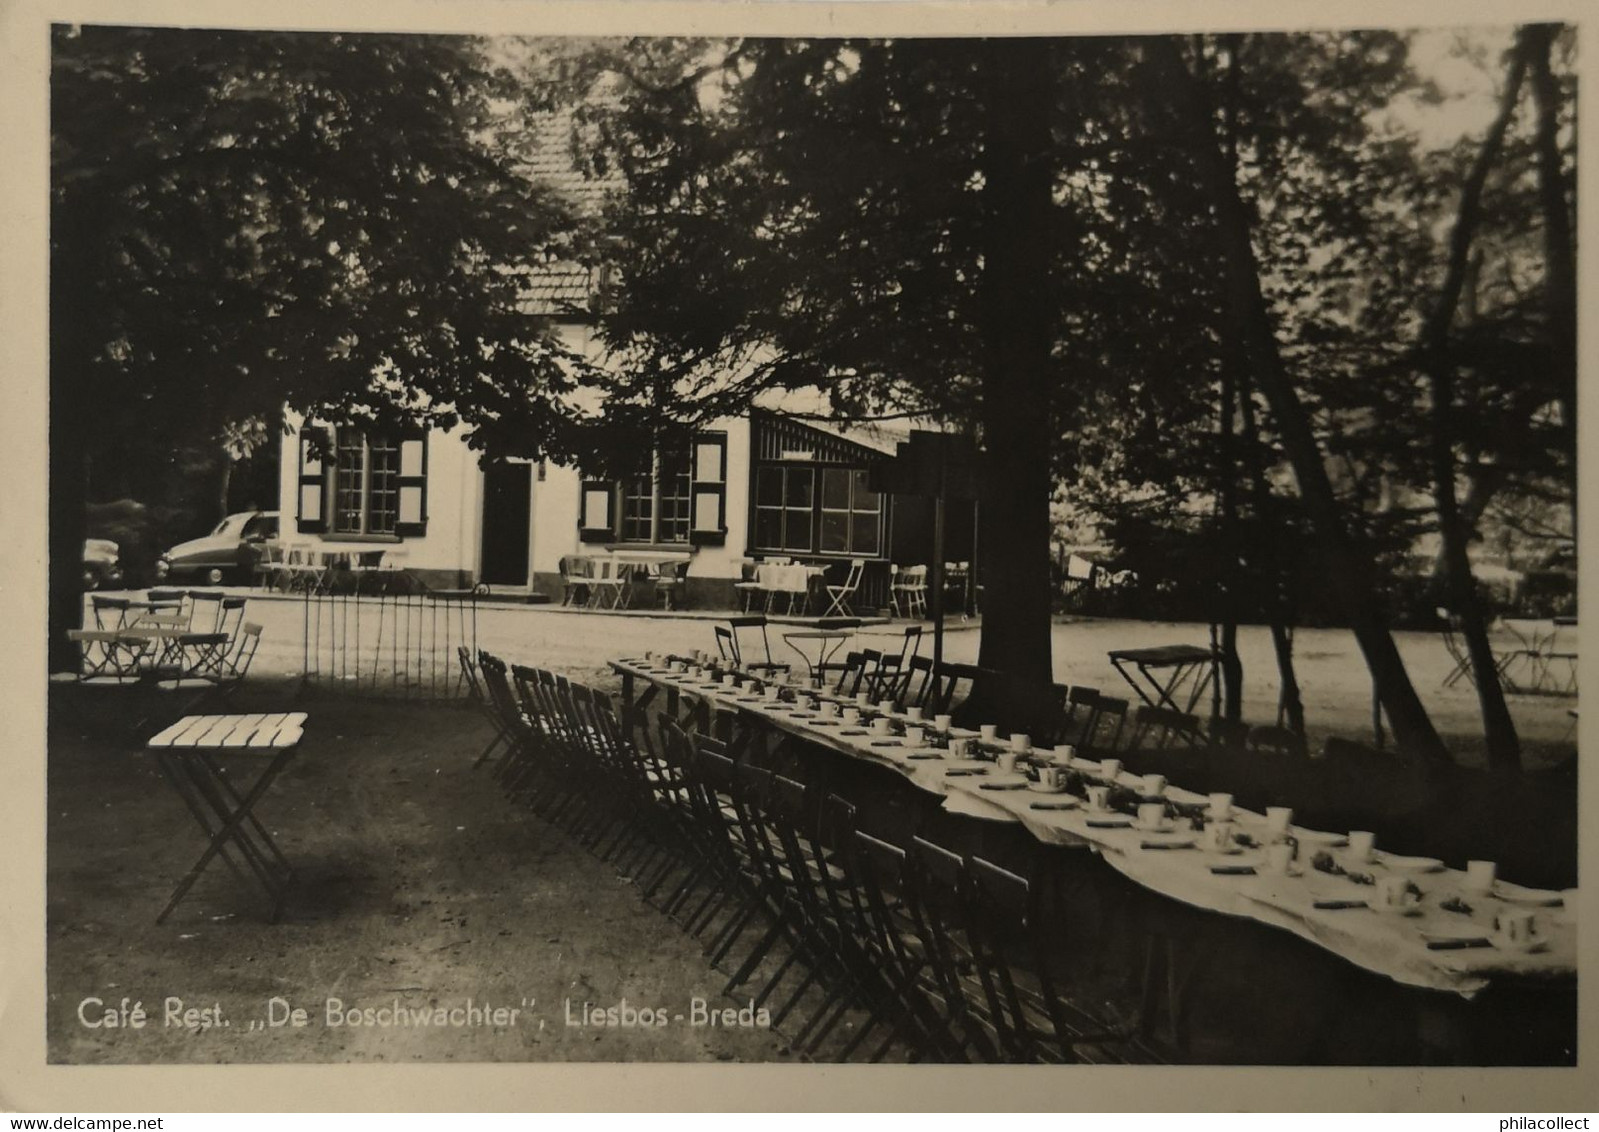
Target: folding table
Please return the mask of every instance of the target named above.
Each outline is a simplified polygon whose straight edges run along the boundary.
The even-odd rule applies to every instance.
[[[1153,707],[1163,707],[1191,714],[1207,687],[1219,697],[1219,685],[1216,678],[1217,654],[1212,648],[1189,645],[1169,645],[1145,648],[1109,651],[1108,656],[1115,668],[1145,703]],[[1186,704],[1178,704],[1177,697],[1182,694],[1184,684],[1188,684]]]
[[[818,628],[785,633],[783,638],[806,663],[810,668],[813,681],[820,681],[823,677],[828,664],[843,644],[854,636],[854,628]],[[816,660],[812,660],[805,652],[800,642],[816,642],[817,652]]]
[[[207,848],[188,871],[157,918],[162,923],[219,854],[241,883],[248,883],[247,870],[265,890],[271,901],[271,921],[277,921],[293,870],[253,811],[255,806],[295,752],[302,735],[306,712],[267,714],[186,716],[150,739],[146,746],[156,752],[163,772],[209,839]],[[250,758],[265,759],[265,765],[241,793],[218,760],[225,755],[231,763]]]

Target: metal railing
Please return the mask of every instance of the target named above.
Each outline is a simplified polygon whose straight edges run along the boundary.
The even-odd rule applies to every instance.
[[[303,602],[304,622],[302,676],[304,683],[365,695],[410,699],[456,699],[470,694],[458,661],[458,647],[465,646],[474,656],[477,648],[477,592],[469,590],[370,594],[306,593]]]

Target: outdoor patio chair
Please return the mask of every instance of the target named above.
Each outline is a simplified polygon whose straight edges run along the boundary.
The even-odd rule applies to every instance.
[[[765,608],[769,614],[778,598],[785,598],[787,602],[786,614],[791,616],[796,613],[796,603],[801,616],[808,612],[809,600],[810,572],[802,565],[767,563],[761,569],[761,584],[765,594]]]
[[[1023,876],[975,855],[966,861],[962,903],[977,970],[988,1002],[988,1017],[1009,1060],[1036,1063],[1068,1063],[1110,1060],[1096,1046],[1121,1043],[1131,1037],[1131,1030],[1091,1014],[1064,992],[1068,975],[1044,926],[1039,889]]]
[[[126,637],[120,629],[68,629],[68,638],[80,645],[80,664],[76,682],[91,687],[117,687],[137,684],[140,680],[140,669],[149,646],[146,640]]]
[[[904,896],[929,957],[933,982],[929,994],[940,1004],[950,1032],[958,1040],[958,1060],[1002,1061],[996,1022],[991,1016],[978,971],[981,962],[963,912],[967,883],[964,860],[960,855],[917,834],[911,839],[909,884]]]
[[[126,627],[132,616],[132,604],[128,599],[111,597],[93,593],[91,597],[91,610],[94,620],[94,628],[98,630],[116,630]]]
[[[1245,750],[1250,729],[1248,724],[1241,721],[1232,721],[1220,716],[1211,718],[1208,729],[1212,744],[1234,750]]]
[[[1085,686],[1068,687],[1055,684],[1054,688],[1059,696],[1058,705],[1058,721],[1050,742],[1052,746],[1073,745],[1082,746],[1084,733],[1091,721],[1100,693],[1096,688]]]
[[[1135,712],[1128,749],[1132,751],[1149,750],[1167,750],[1175,741],[1194,747],[1203,743],[1200,719],[1196,715],[1142,704]]]
[[[591,599],[590,580],[592,573],[592,559],[582,556],[568,555],[560,558],[558,566],[562,585],[562,606],[588,605]]]
[[[729,617],[725,626],[716,626],[714,630],[719,654],[722,658],[742,667],[753,673],[771,673],[779,671],[790,671],[791,665],[774,661],[771,657],[767,618],[759,613],[741,616]],[[740,631],[760,629],[760,656],[747,653],[740,641]]]
[[[907,851],[857,828],[843,846],[847,872],[853,880],[858,922],[864,927],[862,940],[874,966],[884,974],[884,985],[895,1000],[892,1017],[919,1060],[969,1061],[950,1024],[932,967],[932,958],[905,895],[911,891],[912,868]],[[846,1060],[867,1034],[862,1030],[839,1056]],[[888,1050],[885,1042],[869,1058],[878,1062]]]
[[[1104,753],[1113,753],[1118,749],[1124,726],[1128,705],[1127,700],[1095,693],[1087,716],[1074,744],[1085,757],[1096,757]]]
[[[928,567],[924,565],[915,565],[904,568],[891,567],[890,603],[894,616],[910,616],[923,620],[927,614],[927,588]]]
[[[851,561],[846,579],[842,585],[827,585],[826,589],[830,599],[830,603],[823,616],[843,615],[852,617],[855,613],[849,601],[859,588],[865,567],[865,559],[856,558]]]
[[[260,554],[252,568],[252,585],[268,590],[287,588],[286,569],[286,552],[284,544],[278,540],[269,540],[260,544]]]
[[[662,602],[665,609],[669,611],[681,608],[682,596],[686,588],[686,575],[689,563],[679,561],[659,563],[654,574],[654,598]]]
[[[1250,728],[1245,742],[1247,749],[1257,752],[1302,758],[1306,757],[1307,750],[1304,737],[1288,728],[1267,725]]]
[[[756,601],[760,600],[764,609],[765,599],[760,574],[760,565],[752,561],[746,560],[740,563],[740,580],[733,585],[740,602],[740,610],[747,613],[751,611]]]
[[[1452,667],[1443,680],[1443,687],[1452,687],[1464,677],[1475,686],[1475,677],[1469,653],[1459,635],[1460,629],[1460,619],[1449,610],[1439,607],[1436,612],[1442,622],[1441,637],[1452,662]]]
[[[591,595],[589,604],[591,608],[606,609],[618,609],[626,606],[631,588],[631,569],[629,565],[613,558],[605,557],[597,560],[594,564],[596,568],[590,580]]]

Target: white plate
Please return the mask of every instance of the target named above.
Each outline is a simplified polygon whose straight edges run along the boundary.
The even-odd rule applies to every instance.
[[[1421,938],[1428,943],[1450,943],[1466,941],[1490,940],[1490,934],[1477,925],[1465,924],[1467,925],[1449,926],[1445,925],[1420,931]]]
[[[1368,906],[1375,912],[1389,916],[1412,917],[1422,915],[1422,906],[1419,900],[1396,907],[1391,907],[1373,899]]]
[[[1336,848],[1348,847],[1348,835],[1331,833],[1294,826],[1291,830],[1293,836],[1303,844],[1319,847]]]
[[[1379,854],[1376,859],[1376,863],[1392,870],[1402,872],[1427,873],[1442,871],[1445,867],[1442,861],[1434,858],[1405,856],[1393,854]]]
[[[1029,788],[1035,792],[1046,794],[1060,794],[1065,793],[1065,787],[1048,787],[1041,783],[1035,782],[1029,782]]]
[[[1561,892],[1528,888],[1503,881],[1495,880],[1490,895],[1507,902],[1540,907],[1559,907],[1565,902]]]
[[[1177,828],[1175,822],[1168,820],[1152,825],[1139,822],[1135,818],[1131,827],[1140,832],[1160,834],[1176,832]]]

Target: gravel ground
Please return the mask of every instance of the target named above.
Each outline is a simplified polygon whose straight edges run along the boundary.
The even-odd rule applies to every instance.
[[[475,644],[510,660],[556,669],[600,686],[614,682],[606,660],[647,650],[713,649],[716,614],[663,615],[595,612],[534,605],[481,604],[476,615]],[[352,646],[359,638],[362,674],[378,665],[384,692],[396,690],[388,676],[395,653],[424,642],[438,647],[428,654],[432,684],[441,688],[455,677],[454,645],[471,638],[471,623],[447,622],[430,607],[408,621],[417,631],[407,640],[387,621],[379,629],[374,601],[331,603],[318,623],[311,621],[301,599],[256,594],[248,607],[248,618],[265,626],[254,672],[262,676],[298,676],[307,669],[307,625],[325,647],[310,659],[328,685],[352,684],[353,648],[337,659],[328,644],[336,631]],[[1312,746],[1332,734],[1369,741],[1371,737],[1371,681],[1352,634],[1346,630],[1305,628],[1296,632],[1295,660]],[[1110,650],[1180,643],[1205,645],[1209,630],[1202,624],[1073,618],[1053,626],[1054,679],[1061,683],[1090,685],[1115,696],[1132,693],[1106,656]],[[1434,722],[1463,765],[1479,765],[1483,756],[1479,704],[1468,680],[1442,686],[1454,665],[1438,634],[1400,631],[1394,636],[1414,684]],[[1575,746],[1574,696],[1512,694],[1507,699],[1532,769],[1568,756]],[[1239,652],[1245,676],[1243,718],[1252,723],[1275,722],[1279,687],[1275,657],[1267,629],[1247,625],[1239,630]],[[946,635],[946,657],[956,661],[976,661],[979,642],[978,622],[957,623]],[[857,637],[863,645],[883,647],[902,637],[903,623],[868,626]],[[769,637],[776,659],[799,662],[801,658],[782,638],[782,626],[773,625]],[[1504,637],[1495,646],[1508,649],[1515,642]]]

